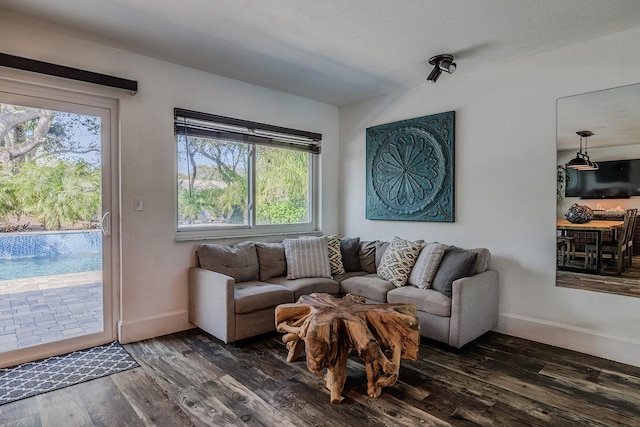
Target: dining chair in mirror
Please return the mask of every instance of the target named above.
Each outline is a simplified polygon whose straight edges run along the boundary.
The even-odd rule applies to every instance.
[[[615,263],[617,275],[621,275],[628,265],[629,245],[631,233],[633,230],[633,225],[637,213],[637,209],[628,209],[625,213],[622,227],[615,234],[615,239],[602,242],[601,252],[603,259],[601,260],[602,264],[606,261],[605,256],[609,256],[609,264]],[[587,244],[585,251],[585,267],[595,265],[595,258],[598,252],[595,244]]]

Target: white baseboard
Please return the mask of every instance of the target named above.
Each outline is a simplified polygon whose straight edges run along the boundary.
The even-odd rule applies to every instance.
[[[547,344],[588,354],[631,365],[640,367],[640,342],[626,338],[584,328],[523,316],[507,313],[500,313],[498,326],[494,331],[506,334]]]
[[[122,321],[118,322],[118,334],[119,342],[124,344],[169,334],[192,328],[195,326],[188,321],[188,310],[178,310],[176,311],[164,313],[157,315]]]

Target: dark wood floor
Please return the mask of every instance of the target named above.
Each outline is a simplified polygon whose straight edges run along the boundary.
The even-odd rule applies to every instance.
[[[344,403],[332,405],[322,379],[308,372],[303,360],[287,364],[285,348],[275,333],[235,345],[227,345],[196,329],[125,346],[142,367],[46,394],[0,406],[0,425],[26,426],[331,426],[640,426],[640,368],[633,367],[496,333],[489,333],[459,351],[423,339],[418,362],[403,361],[399,381],[375,400],[366,396],[364,367],[355,356],[350,359]]]

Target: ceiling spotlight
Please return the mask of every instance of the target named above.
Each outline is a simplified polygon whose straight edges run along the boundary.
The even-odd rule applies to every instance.
[[[437,55],[430,58],[429,63],[435,67],[433,69],[427,78],[428,81],[436,82],[442,73],[444,71],[451,74],[456,70],[456,65],[453,61],[454,59],[453,55],[447,54],[440,54],[442,55]]]

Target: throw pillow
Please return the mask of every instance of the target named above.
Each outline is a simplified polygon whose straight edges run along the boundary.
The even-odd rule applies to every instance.
[[[424,289],[429,288],[444,255],[446,246],[440,243],[435,242],[426,244],[422,249],[410,274],[408,281],[408,283],[419,288]]]
[[[485,248],[480,248],[466,249],[455,246],[451,246],[457,249],[464,250],[470,252],[478,253],[474,269],[474,274],[480,273],[487,270],[491,256],[489,249]]]
[[[254,242],[242,242],[232,246],[212,244],[203,244],[198,247],[197,252],[200,267],[233,277],[236,282],[250,281],[259,279],[259,267],[257,254]]]
[[[259,277],[260,281],[264,281],[274,277],[285,276],[287,272],[287,266],[284,245],[281,243],[268,243],[256,242],[256,249],[259,262]]]
[[[405,285],[418,256],[423,243],[422,239],[414,242],[394,237],[383,255],[378,268],[378,276],[390,282],[396,287],[400,287]]]
[[[340,246],[340,235],[338,234],[324,236],[327,240],[329,263],[331,270],[331,275],[340,275],[345,273],[345,270],[343,264]],[[304,239],[312,238],[312,236],[302,236],[299,238]]]
[[[446,250],[431,285],[432,289],[436,290],[449,297],[452,297],[452,284],[455,280],[472,275],[475,269],[475,265],[478,254],[474,252],[467,251],[459,248],[451,247]]]
[[[303,239],[284,239],[284,245],[287,264],[287,279],[292,279],[312,277],[322,277],[331,278],[331,269],[329,263],[327,237],[310,237]]]
[[[376,245],[377,241],[365,241],[360,243],[359,260],[362,270],[368,273],[376,273],[376,265],[375,261],[376,255]]]
[[[359,256],[360,244],[360,238],[358,237],[356,238],[342,238],[340,241],[340,250],[341,252],[343,265],[346,272],[361,271],[362,269],[360,262]]]
[[[331,270],[331,274],[334,275],[344,274],[345,270],[341,253],[341,247],[340,236],[341,235],[337,234],[327,236],[328,254],[329,262]]]

